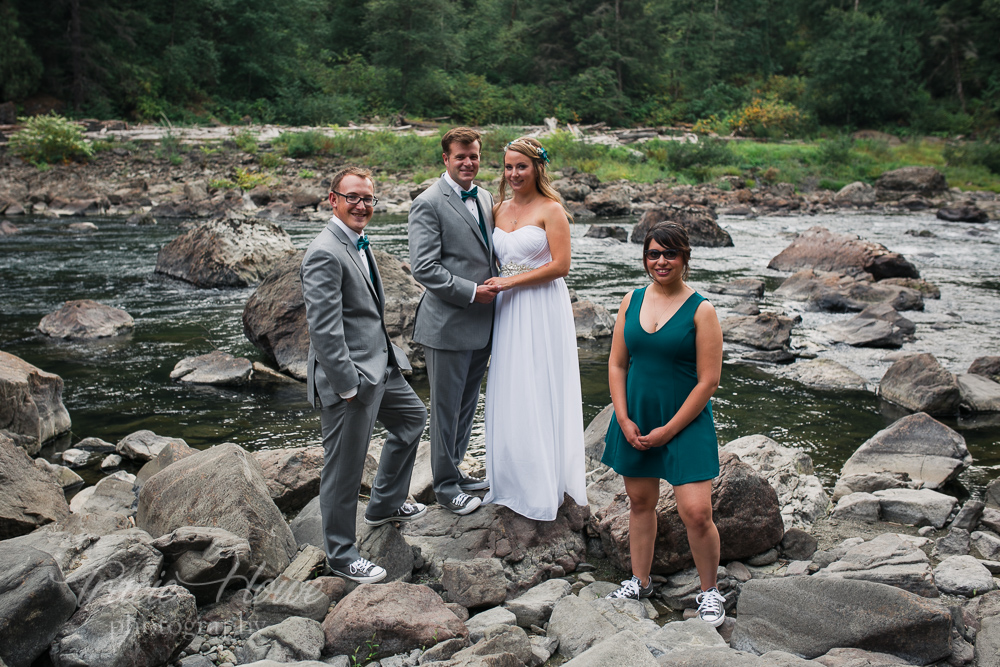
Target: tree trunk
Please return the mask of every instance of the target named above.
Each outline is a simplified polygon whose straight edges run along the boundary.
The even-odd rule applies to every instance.
[[[70,46],[70,54],[72,78],[71,91],[74,107],[79,110],[82,106],[85,99],[85,89],[84,72],[85,68],[84,57],[80,0],[69,0],[70,18],[69,36]]]

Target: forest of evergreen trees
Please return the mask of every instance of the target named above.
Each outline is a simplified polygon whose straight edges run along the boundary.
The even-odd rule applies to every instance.
[[[327,124],[395,114],[468,123],[539,123],[548,115],[570,122],[606,122],[615,126],[696,123],[699,128],[751,136],[807,136],[827,127],[888,129],[898,133],[996,136],[1000,109],[1000,0],[0,0],[0,101],[23,102],[44,95],[60,99],[72,115],[159,121],[236,122],[248,115],[256,122]]]

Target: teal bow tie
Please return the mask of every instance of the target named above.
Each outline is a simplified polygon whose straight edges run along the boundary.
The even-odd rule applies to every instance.
[[[369,248],[370,243],[367,234],[363,236],[359,237],[356,243],[358,250],[364,250]]]
[[[471,190],[467,191],[463,190],[461,192],[461,196],[463,203],[469,198],[478,198],[478,186],[473,186]]]

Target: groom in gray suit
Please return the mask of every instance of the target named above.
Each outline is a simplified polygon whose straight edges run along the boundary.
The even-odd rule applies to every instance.
[[[356,546],[356,513],[364,462],[376,418],[390,433],[385,441],[364,522],[375,527],[388,522],[411,521],[427,512],[423,504],[406,502],[416,451],[427,418],[426,408],[399,372],[411,368],[404,354],[391,343],[384,322],[385,297],[379,271],[364,231],[377,202],[370,170],[348,166],[333,177],[329,197],[335,215],[308,247],[301,266],[302,289],[306,307],[310,341],[307,370],[307,389],[310,402],[320,408],[324,456],[320,482],[320,508],[328,561],[334,573],[360,583],[374,583],[386,577],[386,570],[362,557]]]
[[[409,213],[409,245],[412,276],[427,288],[417,309],[413,339],[424,346],[431,393],[430,439],[433,481],[437,502],[460,516],[476,510],[482,500],[465,492],[489,488],[486,482],[463,474],[458,467],[466,454],[481,386],[490,353],[494,298],[499,289],[484,282],[498,274],[493,248],[493,200],[489,192],[472,185],[480,167],[481,137],[477,131],[465,127],[452,129],[441,138],[445,171],[440,180],[415,199]]]

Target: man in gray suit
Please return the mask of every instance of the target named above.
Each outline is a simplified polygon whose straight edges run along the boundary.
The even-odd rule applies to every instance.
[[[431,418],[430,435],[432,474],[437,501],[460,516],[472,512],[482,503],[480,499],[465,492],[488,488],[487,482],[464,475],[458,468],[467,450],[479,394],[490,353],[494,298],[499,288],[483,284],[498,273],[492,245],[493,222],[491,193],[472,185],[479,168],[481,136],[470,128],[454,128],[442,137],[443,160],[446,170],[441,179],[414,200],[409,215],[409,245],[412,276],[426,288],[416,313],[413,340],[424,346],[431,392]]]
[[[364,462],[376,418],[388,431],[364,520],[371,526],[394,521],[410,521],[426,513],[425,506],[406,502],[416,451],[427,418],[426,408],[399,372],[411,368],[404,354],[390,342],[384,323],[384,294],[380,275],[364,231],[377,202],[370,170],[350,166],[334,175],[329,196],[335,215],[307,249],[301,268],[302,288],[306,306],[310,340],[307,373],[309,402],[321,409],[322,438],[325,452],[320,484],[320,506],[327,558],[334,573],[360,583],[374,583],[386,577],[386,570],[362,557],[356,546],[356,513]]]

